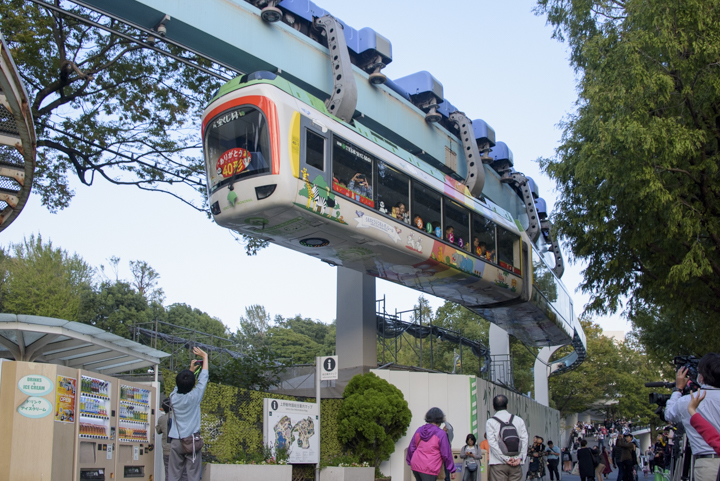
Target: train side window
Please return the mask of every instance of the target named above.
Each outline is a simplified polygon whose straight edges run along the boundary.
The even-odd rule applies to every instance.
[[[478,214],[473,214],[472,221],[472,252],[476,255],[492,263],[496,263],[496,246],[495,223]]]
[[[457,203],[446,198],[444,201],[444,207],[443,211],[444,215],[444,240],[453,244],[463,250],[470,251],[470,216],[469,211]]]
[[[411,212],[412,225],[416,227],[440,238],[443,237],[441,222],[441,196],[431,189],[419,183],[412,182],[412,195]]]
[[[310,130],[306,130],[306,144],[305,160],[308,165],[320,171],[325,171],[325,164],[324,160],[325,152],[325,138]]]
[[[519,253],[520,243],[520,237],[513,233],[497,225],[497,236],[498,262],[500,266],[516,273],[520,274],[520,257]]]
[[[396,219],[409,224],[410,222],[409,201],[409,177],[397,170],[382,161],[378,161],[377,188],[377,199],[378,203],[377,208],[381,213],[392,216]]]
[[[374,207],[373,192],[373,157],[356,146],[338,137],[333,138],[333,190],[342,194],[370,207]]]

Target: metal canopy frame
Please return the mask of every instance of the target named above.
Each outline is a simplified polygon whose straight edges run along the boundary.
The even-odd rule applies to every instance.
[[[0,314],[0,357],[18,361],[51,363],[110,375],[158,365],[169,354],[116,335],[90,325],[61,319],[38,316],[7,314]]]

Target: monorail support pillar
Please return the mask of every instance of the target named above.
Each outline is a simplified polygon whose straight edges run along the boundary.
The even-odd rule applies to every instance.
[[[554,352],[563,346],[555,346],[542,348],[538,354],[534,367],[534,377],[535,401],[544,406],[549,406],[549,388],[548,379],[551,372],[551,367],[549,363],[549,360]]]
[[[504,330],[491,322],[489,333],[489,345],[491,357],[491,381],[509,386],[513,386],[513,381],[510,355],[509,334]]]
[[[337,294],[336,349],[338,357],[339,377],[340,384],[346,384],[354,375],[364,373],[377,367],[376,279],[363,273],[338,266],[337,277]]]

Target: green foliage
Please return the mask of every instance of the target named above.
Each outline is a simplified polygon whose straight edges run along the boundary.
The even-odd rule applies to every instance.
[[[359,456],[360,460],[368,462],[377,468],[382,461],[388,459],[395,449],[395,442],[406,434],[412,415],[401,391],[391,384],[372,373],[357,375],[348,383],[343,394],[344,401],[338,415],[338,437],[348,451]]]
[[[280,381],[280,374],[292,364],[290,358],[279,359],[266,347],[261,347],[244,352],[242,357],[232,359],[221,366],[210,370],[210,380],[217,383],[248,389],[267,390]]]
[[[539,348],[532,346],[527,346],[515,338],[510,335],[510,351],[512,362],[512,370],[514,385],[515,389],[521,393],[527,394],[529,391],[534,397],[534,371],[535,363]]]
[[[221,337],[227,337],[227,328],[221,321],[198,309],[182,303],[177,303],[171,305],[166,308],[166,322],[183,327],[199,331]]]
[[[80,313],[77,320],[126,338],[132,338],[132,327],[137,324],[148,322],[152,320],[152,312],[146,298],[135,290],[129,283],[122,281],[112,282],[106,281],[100,285],[99,290],[86,291],[82,298]]]
[[[0,301],[3,312],[9,313],[44,316],[77,321],[81,310],[81,300],[85,294],[92,290],[94,269],[76,254],[71,255],[63,249],[54,247],[51,242],[43,243],[42,237],[32,235],[19,243],[11,246],[7,253],[3,251],[0,260]]]
[[[579,367],[567,373],[551,377],[549,381],[551,397],[551,406],[560,411],[561,418],[571,413],[578,413],[589,409],[594,403],[613,400],[616,394],[613,386],[620,363],[617,349],[612,340],[602,335],[602,330],[598,325],[584,319],[581,322],[587,338],[587,358]],[[554,359],[567,355],[569,347],[555,352]]]
[[[264,458],[263,431],[263,399],[268,397],[280,399],[310,402],[314,400],[273,393],[250,390],[209,382],[201,404],[201,433],[205,442],[203,449],[203,458],[209,462],[225,463],[245,460],[258,462]],[[342,447],[334,433],[337,425],[336,417],[344,400],[330,399],[321,401],[321,414],[323,422],[321,428],[321,449],[323,453],[342,453]],[[167,370],[162,370],[163,383],[165,394],[169,395],[175,387],[175,378],[177,373]]]
[[[24,0],[8,0],[0,4],[0,26],[29,93],[31,111],[37,127],[38,162],[32,189],[40,194],[43,204],[53,211],[67,207],[73,195],[67,176],[76,175],[85,185],[91,185],[96,175],[116,184],[135,185],[145,190],[166,191],[198,209],[203,209],[205,186],[202,158],[192,148],[200,148],[199,129],[200,113],[222,82],[213,76],[147,48],[147,36],[134,28],[68,2],[58,2],[67,11],[139,40],[134,42]],[[154,43],[157,47],[192,60],[196,56],[169,45],[159,38]],[[209,61],[197,60],[200,65],[209,67]],[[199,199],[196,207],[188,195]]]
[[[643,331],[653,330],[653,321],[662,319],[656,327],[663,332],[693,331],[697,344],[686,337],[681,347],[690,352],[704,352],[706,343],[719,343],[715,324],[720,313],[720,195],[717,178],[720,165],[720,62],[720,4],[714,0],[692,0],[669,2],[662,0],[630,0],[621,2],[601,0],[539,0],[536,13],[546,15],[558,38],[568,40],[572,64],[579,74],[577,110],[562,123],[563,138],[554,158],[539,160],[544,171],[557,182],[559,197],[554,216],[555,227],[571,249],[574,258],[587,264],[582,290],[592,296],[589,310],[600,313],[617,311],[623,299],[629,299],[627,315]],[[707,317],[709,322],[694,322]]]

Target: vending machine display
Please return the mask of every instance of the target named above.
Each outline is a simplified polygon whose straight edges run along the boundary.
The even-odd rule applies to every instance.
[[[122,442],[139,442],[148,443],[150,439],[150,390],[120,384],[118,439]]]
[[[79,416],[79,434],[81,438],[100,439],[110,439],[111,429],[110,417],[111,407],[111,392],[112,384],[108,381],[82,375],[80,385]]]

